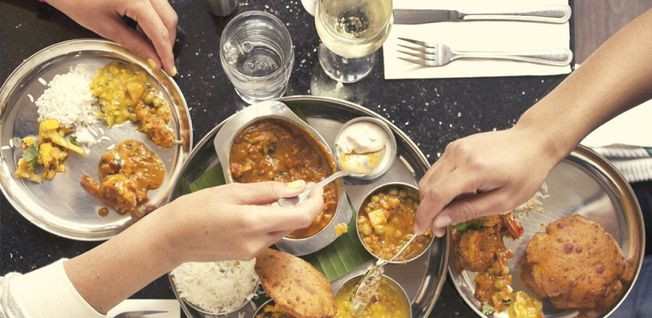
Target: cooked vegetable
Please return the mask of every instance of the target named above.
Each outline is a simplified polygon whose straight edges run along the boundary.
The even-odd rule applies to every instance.
[[[542,312],[542,303],[536,299],[530,296],[526,292],[519,291],[515,293],[513,302],[508,308],[508,313],[510,318],[543,318],[544,316]]]
[[[481,309],[483,314],[487,315],[491,315],[496,312],[495,311],[494,307],[490,305],[491,304],[485,302],[484,304],[483,302]]]

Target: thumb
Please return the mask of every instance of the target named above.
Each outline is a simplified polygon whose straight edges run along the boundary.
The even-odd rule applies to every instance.
[[[151,43],[144,35],[137,32],[133,29],[125,25],[120,19],[116,18],[110,17],[102,27],[95,30],[98,34],[108,39],[115,41],[131,52],[145,60],[153,60],[157,68],[160,68],[161,64],[159,56]]]
[[[442,236],[445,232],[445,228],[450,225],[468,221],[484,216],[498,214],[505,212],[508,208],[510,196],[507,190],[502,189],[492,191],[478,194],[454,201],[445,207],[439,215],[434,220],[432,228],[435,235]]]

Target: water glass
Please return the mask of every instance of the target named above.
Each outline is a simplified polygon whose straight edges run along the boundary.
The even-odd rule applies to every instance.
[[[223,32],[220,42],[220,60],[225,73],[234,86],[237,93],[247,104],[277,98],[284,94],[287,88],[294,61],[294,51],[290,35],[283,22],[271,14],[260,11],[248,11],[236,16],[228,23]]]

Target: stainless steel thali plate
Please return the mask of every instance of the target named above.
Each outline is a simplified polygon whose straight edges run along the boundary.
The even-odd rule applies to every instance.
[[[100,156],[112,145],[127,139],[134,139],[144,143],[159,155],[166,168],[165,180],[160,188],[149,192],[149,204],[156,205],[164,203],[169,194],[172,182],[181,171],[182,164],[192,148],[192,125],[184,97],[175,82],[160,70],[154,71],[142,60],[115,43],[94,39],[78,39],[59,43],[41,50],[24,61],[7,79],[0,90],[0,146],[0,187],[7,200],[27,219],[44,230],[63,237],[81,240],[102,240],[112,237],[128,226],[131,220],[130,214],[120,215],[113,210],[105,217],[98,216],[97,210],[102,206],[101,202],[84,191],[79,184],[81,174],[87,174],[97,179],[97,168]],[[87,156],[71,154],[64,164],[69,171],[57,174],[53,180],[39,184],[15,178],[14,174],[21,152],[19,138],[38,133],[37,108],[34,103],[47,87],[42,82],[49,82],[55,75],[68,72],[70,67],[82,63],[89,65],[93,69],[97,69],[109,62],[118,60],[135,64],[144,69],[159,88],[171,107],[172,115],[171,127],[180,143],[169,149],[159,148],[130,123],[104,128],[105,135],[109,138],[89,148],[90,152]]]
[[[504,239],[507,248],[514,252],[514,257],[509,261],[510,272],[513,277],[512,287],[516,290],[527,290],[520,278],[520,269],[518,262],[532,236],[538,232],[544,232],[548,224],[562,217],[575,214],[582,215],[599,223],[611,234],[622,250],[626,259],[630,260],[636,269],[635,281],[639,273],[644,255],[645,236],[643,218],[637,201],[630,186],[606,160],[587,148],[580,146],[554,168],[544,181],[549,195],[541,200],[543,212],[534,211],[520,220],[525,232],[518,240]],[[449,270],[452,280],[458,291],[468,304],[480,316],[485,318],[480,309],[481,303],[474,297],[475,286],[474,279],[476,274],[466,271],[460,271],[450,265]],[[555,308],[547,301],[543,301],[543,308],[545,317],[565,318],[578,316],[578,310],[564,310]],[[633,286],[633,281],[618,303],[603,314],[608,317],[625,298]],[[507,317],[506,312],[494,314],[494,317]]]
[[[397,146],[397,160],[383,177],[372,181],[359,181],[345,180],[346,193],[352,206],[357,207],[362,203],[366,194],[379,185],[391,182],[402,182],[414,185],[428,169],[429,165],[426,158],[408,136],[392,124],[377,114],[363,107],[349,102],[331,98],[311,96],[288,96],[279,100],[292,108],[298,108],[305,114],[308,124],[318,132],[329,144],[332,150],[334,140],[339,130],[345,122],[355,117],[368,116],[380,119],[390,127],[396,138]],[[428,317],[432,311],[443,286],[446,276],[449,240],[448,235],[441,239],[435,239],[428,252],[417,259],[405,265],[387,265],[385,274],[391,277],[404,288],[411,302],[413,317]],[[172,197],[176,197],[187,192],[183,185],[195,180],[207,170],[219,162],[213,146],[213,140],[225,123],[222,122],[207,134],[194,149],[185,165]],[[362,274],[369,264],[376,259],[372,259],[367,263],[332,281],[333,290],[337,290],[352,277]],[[251,303],[240,311],[226,317],[252,317],[257,307]],[[184,312],[190,317],[207,317],[193,310],[181,302]]]

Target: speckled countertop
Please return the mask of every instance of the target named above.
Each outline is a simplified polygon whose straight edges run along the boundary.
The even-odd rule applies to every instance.
[[[382,59],[368,78],[359,83],[339,88],[322,72],[315,53],[319,42],[311,16],[304,11],[299,0],[285,1],[278,0],[241,2],[239,11],[258,9],[273,13],[286,23],[295,46],[295,66],[287,95],[305,94],[324,95],[342,98],[359,103],[385,116],[410,136],[433,163],[449,141],[477,132],[507,128],[514,124],[519,115],[559,83],[564,76],[417,80],[399,80],[387,81],[383,79]],[[179,26],[185,33],[176,50],[176,64],[180,74],[176,79],[188,103],[193,122],[195,143],[199,141],[211,128],[243,106],[221,69],[218,52],[220,33],[229,19],[210,16],[204,0],[171,0],[180,18]],[[34,1],[18,0],[0,0],[0,81],[4,81],[14,68],[33,53],[49,45],[68,39],[94,36],[52,8]],[[62,257],[73,257],[93,247],[98,243],[81,242],[60,238],[39,229],[24,219],[2,196],[0,203],[0,275],[13,271],[27,272]],[[451,283],[447,282],[433,313],[433,317],[473,317],[473,313],[458,295]],[[136,294],[135,298],[174,298],[166,279],[162,277]],[[574,36],[571,22],[571,48],[574,49]]]

